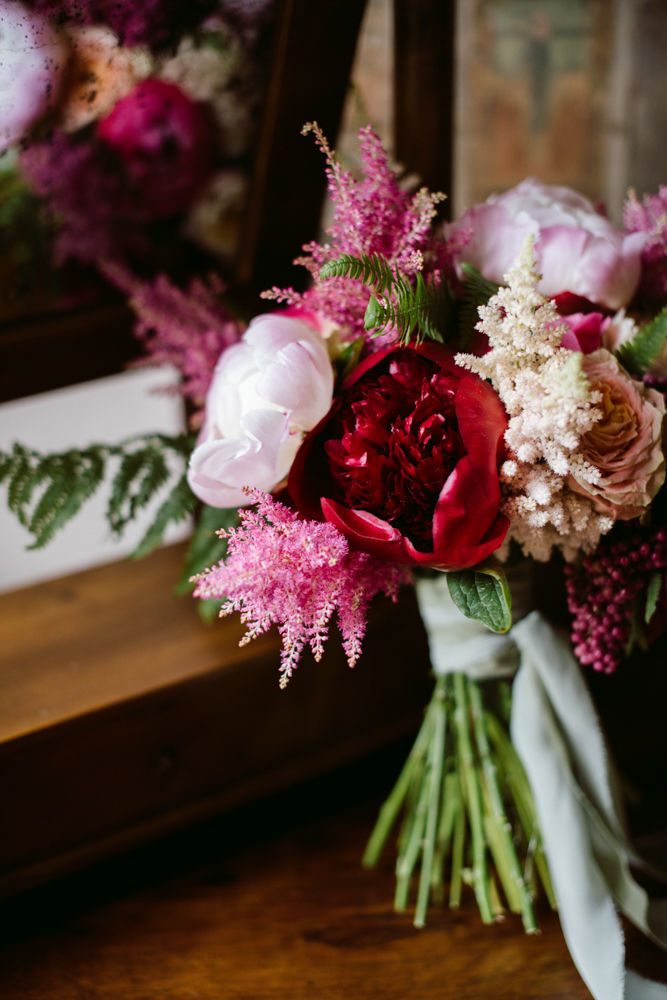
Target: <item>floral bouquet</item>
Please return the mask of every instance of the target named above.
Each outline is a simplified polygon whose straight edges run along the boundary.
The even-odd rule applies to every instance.
[[[626,970],[619,910],[654,941],[667,949],[667,913],[636,881],[629,865],[643,865],[628,841],[614,772],[583,676],[586,668],[611,674],[635,644],[646,647],[667,624],[664,419],[667,362],[667,192],[627,204],[623,233],[575,191],[528,182],[469,211],[443,230],[434,223],[441,195],[402,188],[372,130],[361,130],[362,181],[344,173],[316,125],[308,125],[324,152],[335,211],[328,244],[303,248],[313,284],[305,293],[275,288],[263,294],[282,308],[255,318],[244,331],[203,283],[185,293],[162,278],[150,285],[123,271],[150,362],[175,362],[183,372],[183,392],[193,402],[195,437],[141,439],[54,456],[42,456],[20,445],[0,459],[11,506],[41,545],[74,513],[116,462],[108,520],[118,532],[173,474],[164,452],[188,462],[162,506],[138,554],[158,544],[168,520],[198,515],[183,580],[208,611],[240,612],[250,640],[276,624],[284,641],[279,682],[285,686],[307,646],[319,660],[335,614],[350,667],[360,658],[368,605],[378,592],[398,601],[401,587],[414,583],[430,646],[436,686],[414,746],[370,838],[363,863],[373,867],[399,818],[396,908],[406,909],[414,886],[416,926],[423,926],[430,901],[459,906],[464,885],[471,886],[485,924],[515,911],[529,934],[538,930],[533,904],[540,887],[559,913],[574,961],[597,1000],[667,996],[667,990]],[[571,644],[532,608],[531,566],[556,551],[563,554],[572,630]]]
[[[13,262],[5,298],[40,292],[38,278],[45,272],[50,281],[75,261],[78,284],[65,282],[70,301],[82,299],[82,265],[126,264],[145,273],[186,273],[212,265],[214,259],[228,265],[235,255],[249,183],[265,75],[266,51],[272,26],[273,0],[196,0],[188,4],[162,0],[139,3],[114,0],[32,0],[0,0],[0,219],[0,256]]]

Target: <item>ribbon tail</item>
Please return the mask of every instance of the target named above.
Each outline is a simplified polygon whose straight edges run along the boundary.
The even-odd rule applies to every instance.
[[[663,937],[662,906],[649,898],[634,879],[629,869],[629,851],[614,797],[609,763],[594,707],[569,647],[538,614],[533,613],[512,631],[521,652],[521,665],[513,686],[512,737],[531,784],[564,934],[574,962],[595,1000],[667,1000],[667,986],[647,980],[625,968],[625,944],[617,907],[658,944],[667,949],[667,937]]]

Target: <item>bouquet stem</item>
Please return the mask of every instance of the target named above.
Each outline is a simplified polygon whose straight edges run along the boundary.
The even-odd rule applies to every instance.
[[[533,909],[538,876],[552,909],[555,903],[529,785],[504,723],[486,704],[507,705],[507,684],[490,680],[481,685],[460,673],[437,677],[434,692],[413,748],[390,795],[382,807],[362,860],[366,867],[375,867],[400,812],[404,813],[397,847],[395,909],[403,912],[408,906],[414,873],[419,865],[414,924],[423,928],[430,902],[443,902],[445,869],[449,866],[449,908],[459,907],[464,882],[473,888],[483,923],[501,919],[505,911],[500,889],[511,912],[520,914],[527,934],[539,932]]]

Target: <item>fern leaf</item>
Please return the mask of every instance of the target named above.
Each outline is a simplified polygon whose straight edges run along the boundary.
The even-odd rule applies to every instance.
[[[190,582],[192,576],[218,563],[225,557],[227,548],[227,539],[219,537],[216,533],[219,529],[234,527],[238,522],[238,512],[236,508],[216,508],[205,505],[202,510],[190,542],[181,578],[176,587],[176,594],[190,593],[194,588],[194,584]]]
[[[107,518],[114,534],[120,534],[129,522],[135,518],[140,510],[144,508],[161,487],[169,480],[169,470],[163,452],[151,444],[146,447],[124,455],[112,484],[112,490],[107,513]]]
[[[367,309],[365,319],[365,328],[376,337],[392,328],[396,330],[402,344],[406,345],[414,339],[419,344],[425,337],[442,343],[452,328],[453,314],[453,304],[448,287],[444,281],[437,286],[432,280],[425,282],[423,276],[418,272],[414,288],[406,281],[399,277],[394,288],[396,301],[386,300],[382,303],[372,297]]]
[[[162,543],[166,529],[170,525],[184,520],[195,511],[198,501],[188,484],[186,475],[183,474],[159,509],[154,521],[133,553],[129,558],[136,559],[143,558]]]
[[[106,456],[103,448],[94,446],[83,452],[75,451],[42,459],[36,469],[35,481],[39,484],[49,481],[32,514],[28,526],[35,539],[30,549],[41,548],[51,540],[55,533],[77,514],[83,503],[93,495],[103,481],[106,467]]]
[[[616,352],[616,356],[626,369],[634,374],[641,375],[647,370],[658,355],[667,340],[667,306],[647,324],[627,343],[621,346]]]
[[[479,318],[479,307],[488,304],[489,299],[498,292],[499,285],[487,279],[471,265],[464,262],[461,266],[465,274],[463,282],[464,298],[458,310],[457,323],[460,349],[464,350],[473,338]]]
[[[371,256],[365,255],[358,257],[346,254],[335,260],[324,265],[320,272],[320,278],[345,277],[361,281],[365,284],[374,286],[375,291],[379,294],[390,293],[392,286],[397,279],[385,257],[376,253]]]

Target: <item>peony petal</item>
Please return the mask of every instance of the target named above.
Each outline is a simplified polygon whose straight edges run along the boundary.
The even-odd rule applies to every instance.
[[[406,552],[405,540],[401,533],[387,522],[366,511],[352,510],[332,500],[321,498],[321,507],[325,520],[338,528],[359,551],[364,551],[390,562],[408,564],[414,561]]]
[[[290,413],[290,423],[308,432],[325,416],[331,406],[334,384],[333,369],[323,345],[318,348],[305,341],[291,342],[279,351],[275,360],[267,364],[257,385],[257,392],[260,397],[277,405]]]
[[[406,550],[411,557],[410,561],[418,565],[427,566],[446,571],[457,571],[475,566],[493,554],[502,544],[509,528],[509,520],[504,514],[498,514],[489,530],[478,544],[469,545],[455,540],[442,549],[437,549],[432,553],[423,553],[416,549],[409,539],[405,539]]]

